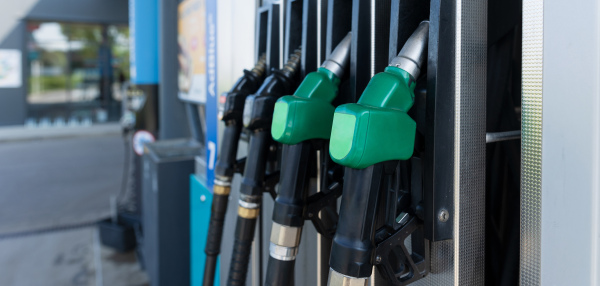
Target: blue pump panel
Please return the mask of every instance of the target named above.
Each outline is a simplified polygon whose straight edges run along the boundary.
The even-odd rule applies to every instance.
[[[218,137],[218,110],[218,99],[217,61],[217,53],[218,49],[217,44],[217,0],[206,0],[206,19],[207,35],[206,39],[207,51],[207,95],[206,104],[206,131],[207,161],[207,179],[208,187],[213,190],[214,172],[218,151],[217,139]]]
[[[129,0],[129,13],[130,43],[130,66],[131,82],[138,85],[145,84],[158,84],[159,57],[158,42],[158,30],[159,4],[158,0]]]
[[[206,256],[204,252],[209,223],[213,194],[209,191],[204,182],[193,173],[190,177],[190,224],[191,272],[191,286],[202,286]],[[219,273],[220,261],[217,261],[217,265],[214,285],[220,285]]]

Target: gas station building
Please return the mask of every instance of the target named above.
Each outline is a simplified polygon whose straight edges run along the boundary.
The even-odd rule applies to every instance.
[[[3,1],[0,11],[0,126],[25,124],[38,126],[85,125],[98,122],[117,121],[120,115],[120,85],[129,79],[128,1],[122,0],[22,0],[20,1]]]

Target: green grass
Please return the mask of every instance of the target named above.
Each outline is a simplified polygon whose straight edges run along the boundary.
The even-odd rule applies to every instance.
[[[37,84],[39,80],[39,86],[42,92],[52,91],[57,90],[66,90],[69,78],[69,75],[58,75],[54,76],[31,76],[29,79],[29,90],[30,92],[34,90],[34,84]],[[84,76],[81,74],[73,74],[71,77],[71,83],[70,81],[71,88],[75,88],[84,80]]]
[[[64,75],[59,75],[55,76],[31,76],[29,79],[29,90],[32,91],[34,90],[34,84],[38,83],[42,91],[62,90],[66,89],[67,85],[68,76]]]

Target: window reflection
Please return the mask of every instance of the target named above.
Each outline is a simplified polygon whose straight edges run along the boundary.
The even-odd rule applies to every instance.
[[[72,120],[99,122],[119,120],[120,112],[121,89],[129,77],[129,34],[128,27],[87,24],[51,22],[28,22],[29,78],[27,100],[29,104],[30,119],[51,121],[59,118],[63,121]]]

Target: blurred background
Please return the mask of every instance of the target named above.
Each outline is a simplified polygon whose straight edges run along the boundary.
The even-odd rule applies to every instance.
[[[165,285],[186,285],[190,281],[189,209],[190,175],[195,182],[206,182],[214,167],[205,160],[216,157],[217,125],[217,108],[224,104],[206,93],[222,94],[254,63],[254,26],[241,23],[254,23],[257,2],[246,1],[174,0],[0,0],[0,285],[150,285],[150,280]],[[217,1],[221,15],[210,18],[214,26],[218,23],[219,69],[206,57],[207,14],[216,13]],[[170,195],[158,197],[155,186],[157,182],[183,182],[168,185]],[[164,175],[155,169],[165,162],[180,162],[168,168],[180,171],[176,174]],[[218,79],[212,91],[207,88],[207,72],[212,72]],[[162,204],[176,205],[179,212],[167,213]],[[157,227],[163,219],[176,228]],[[143,235],[142,223],[145,219],[150,225]],[[156,139],[158,147],[144,148]],[[234,46],[246,46],[234,53]],[[143,200],[150,209],[143,212]],[[206,64],[212,64],[212,70],[207,71]],[[235,25],[238,33],[232,36]],[[208,103],[215,108],[204,108]]]
[[[129,14],[127,0],[27,0],[17,1],[1,0],[0,5],[0,248],[0,285],[148,285],[148,277],[141,269],[136,254],[131,251],[120,252],[101,244],[96,222],[110,217],[112,200],[122,191],[126,150],[123,138],[123,129],[119,121],[122,115],[122,101],[130,79]]]

